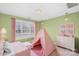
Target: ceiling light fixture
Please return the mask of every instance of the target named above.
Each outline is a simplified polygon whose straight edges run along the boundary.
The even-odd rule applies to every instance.
[[[68,18],[68,13],[66,11],[65,16],[65,21],[66,21],[70,20]]]
[[[39,15],[41,14],[42,10],[40,9],[36,9],[36,14]]]

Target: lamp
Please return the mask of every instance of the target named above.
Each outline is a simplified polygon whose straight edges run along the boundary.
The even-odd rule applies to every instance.
[[[7,32],[5,28],[1,28],[0,33],[3,34],[7,34]]]
[[[5,40],[7,39],[7,32],[5,28],[1,28],[0,31],[0,39]]]

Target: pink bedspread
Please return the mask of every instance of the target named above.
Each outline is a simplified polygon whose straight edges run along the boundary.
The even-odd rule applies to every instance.
[[[29,56],[30,54],[30,49],[29,48],[25,46],[20,43],[16,43],[16,42],[11,45],[13,45],[13,49],[15,53],[16,56]]]

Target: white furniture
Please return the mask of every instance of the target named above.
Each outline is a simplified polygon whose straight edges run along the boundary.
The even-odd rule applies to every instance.
[[[73,51],[75,50],[75,39],[72,37],[59,36],[57,36],[56,44],[59,46],[69,49]]]
[[[74,35],[75,29],[75,25],[72,23],[67,23],[65,24],[61,24],[59,28],[60,33],[59,34],[57,37],[56,44],[57,42],[57,45],[71,50],[74,51],[75,49],[75,39]]]

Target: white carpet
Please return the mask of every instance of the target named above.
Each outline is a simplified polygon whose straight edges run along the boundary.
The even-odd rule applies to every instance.
[[[79,56],[79,53],[74,52],[60,47],[57,47],[58,52],[60,56]]]

